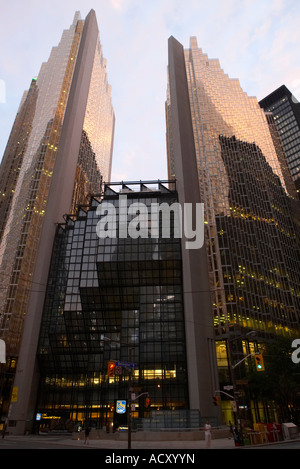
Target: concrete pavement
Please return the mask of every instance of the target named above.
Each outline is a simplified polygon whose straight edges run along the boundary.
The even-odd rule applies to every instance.
[[[22,436],[6,435],[4,439],[0,438],[0,449],[8,449],[12,450],[25,449],[97,449],[101,451],[101,455],[116,453],[128,450],[128,440],[103,439],[99,440],[90,440],[84,444],[84,439],[75,438],[70,435],[49,434],[51,435],[30,435]],[[154,451],[154,454],[173,454],[182,453],[198,455],[201,450],[206,450],[204,440],[192,441],[165,441],[159,441],[139,440],[131,442],[131,449],[137,451],[137,453],[150,454]],[[278,449],[293,448],[300,449],[300,440],[287,440],[274,443],[268,443],[256,445],[242,446],[235,446],[234,442],[232,438],[218,438],[212,439],[210,449],[218,450],[272,449]],[[222,452],[215,451],[215,455],[222,455]],[[247,461],[251,452],[247,452]]]
[[[86,444],[83,439],[75,439],[71,436],[63,435],[33,435],[19,436],[9,435],[4,437],[6,442],[22,442],[23,446],[26,442],[32,447],[35,442],[37,449],[44,443],[55,446],[59,450],[60,446],[72,448],[85,448],[111,450],[115,451],[128,449],[128,440],[98,439],[89,439]],[[133,441],[131,443],[131,449],[142,450],[140,449],[151,450],[170,449],[174,451],[179,450],[196,450],[205,449],[205,440],[193,441]],[[225,438],[211,440],[211,449],[235,449],[235,447],[233,439]]]
[[[121,440],[102,438],[104,439],[90,439],[85,443],[82,435],[78,434],[78,439],[70,434],[52,434],[44,435],[30,435],[22,436],[6,435],[5,438],[0,440],[0,450],[3,443],[7,442],[22,444],[22,447],[34,448],[38,449],[46,445],[58,449],[62,448],[77,449],[95,449],[111,451],[128,450],[128,440],[125,438]],[[194,451],[206,449],[204,440],[184,440],[180,441],[176,440],[163,440],[151,441],[146,439],[144,440],[131,440],[131,450],[171,450],[174,452],[184,450],[194,450]],[[274,443],[267,443],[259,445],[240,446],[235,446],[234,440],[228,437],[212,439],[210,449],[217,450],[222,450],[229,449],[233,450],[240,449],[253,449],[261,447],[270,448],[280,445],[284,447],[286,443],[291,443],[291,440]],[[300,442],[299,438],[297,441]]]
[[[149,441],[131,441],[131,449],[172,449],[174,450],[189,449],[197,450],[201,449],[205,449],[205,440],[193,441]],[[91,447],[105,449],[113,450],[118,449],[128,449],[128,441],[100,440],[89,440],[87,444]],[[225,438],[220,439],[213,439],[211,442],[211,449],[234,449],[235,445],[233,439]],[[76,446],[80,446],[84,445],[84,441],[80,440],[72,440],[71,444]]]

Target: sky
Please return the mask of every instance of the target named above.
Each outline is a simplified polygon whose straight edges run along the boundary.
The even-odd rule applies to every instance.
[[[42,63],[48,60],[52,47],[59,43],[63,30],[69,28],[73,21],[75,11],[79,11],[84,19],[92,8],[96,13],[104,56],[107,60],[108,80],[112,87],[112,99],[116,120],[113,157],[112,181],[129,181],[167,179],[165,105],[167,84],[168,38],[173,35],[185,48],[189,47],[191,37],[196,35],[198,45],[211,59],[218,58],[223,70],[231,78],[238,78],[243,89],[249,95],[261,99],[284,83],[300,102],[300,0],[135,0],[52,0],[46,3],[39,0],[0,0],[0,159],[2,158],[23,92],[30,86],[31,78],[38,75]]]

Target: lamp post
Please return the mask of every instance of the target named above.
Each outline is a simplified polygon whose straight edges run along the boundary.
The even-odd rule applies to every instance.
[[[131,406],[134,399],[132,399],[132,367],[129,367],[128,391],[128,445],[128,449],[131,449],[131,442],[132,422],[132,413]],[[128,349],[129,354],[128,352],[129,363],[131,363],[132,359],[132,351],[135,347],[128,343],[117,340],[112,339],[104,336],[102,340],[117,343],[121,345],[125,345]]]
[[[131,442],[132,422],[132,410],[131,408],[133,399],[132,398],[132,391],[133,393],[132,384],[132,369],[131,367],[129,372],[128,391],[128,440],[128,449],[131,449]],[[132,352],[133,348],[132,346],[130,347],[129,345],[129,362],[133,361],[132,360]]]
[[[236,368],[237,367],[243,362],[250,356],[255,354],[249,354],[245,357],[239,361],[237,363],[233,364],[231,348],[230,346],[231,342],[236,341],[242,339],[246,337],[253,337],[257,335],[256,331],[249,331],[248,333],[244,334],[241,335],[228,340],[229,351],[230,363],[230,373],[232,381],[234,391],[234,395],[236,404],[236,412],[234,412],[236,426],[238,427],[238,422],[240,426],[241,438],[242,436],[242,425],[239,413],[239,408],[238,397],[236,389],[235,367]]]

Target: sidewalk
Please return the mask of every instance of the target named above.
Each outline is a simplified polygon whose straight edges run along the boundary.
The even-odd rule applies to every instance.
[[[131,441],[131,449],[171,449],[175,450],[186,449],[192,449],[196,450],[201,449],[205,449],[205,443],[204,439],[199,441]],[[211,441],[211,449],[235,449],[234,441],[229,439],[217,439]],[[92,447],[106,449],[116,449],[116,442],[112,441],[102,440],[91,440],[87,443]],[[128,441],[117,441],[118,449],[128,449]],[[76,440],[78,441],[73,440],[73,443],[78,446],[84,445],[84,441]]]
[[[187,449],[194,450],[200,450],[205,449],[205,440],[200,440],[196,441],[131,441],[131,448],[139,450],[141,449],[150,450],[162,449],[183,450]],[[235,446],[234,440],[231,438],[222,438],[218,439],[212,439],[210,449],[220,450],[229,449],[240,449],[238,450],[246,449],[269,448],[280,445],[284,446],[293,443],[300,442],[300,439],[292,440],[283,440],[275,442],[267,442],[253,445]],[[88,445],[89,447],[94,448],[112,450],[120,449],[120,450],[128,448],[128,441],[100,440],[89,440],[88,444],[84,444],[84,440],[70,440],[69,442],[70,446],[77,447],[84,447]]]
[[[93,448],[111,450],[123,450],[128,449],[128,440],[110,440],[106,439],[96,440],[89,439],[89,441],[85,444],[83,439],[72,439],[72,436],[48,435],[39,435],[17,436],[10,435],[5,437],[5,440],[28,442],[32,443],[36,441],[37,445],[45,441],[49,444],[59,447],[59,445],[68,446],[71,448]],[[183,450],[187,449],[196,450],[205,449],[205,440],[193,441],[133,441],[131,443],[131,449],[141,450],[139,449],[151,450],[162,449]],[[220,439],[212,439],[211,444],[211,449],[235,449],[235,447],[233,439],[225,438]]]
[[[124,450],[128,450],[128,439],[121,440],[107,439],[91,439],[85,444],[83,438],[72,438],[72,435],[51,434],[45,435],[29,435],[23,436],[5,435],[5,441],[27,443],[31,447],[36,444],[37,449],[45,443],[58,449],[61,447],[66,448],[66,447],[80,449],[96,449],[112,451]],[[174,441],[166,440],[151,441],[147,440],[131,440],[131,450],[171,450],[175,451],[186,450],[205,450],[205,440],[200,440],[184,441],[172,440]],[[293,442],[300,442],[300,439],[294,440],[287,440],[271,443],[265,443],[253,445],[239,446],[235,446],[233,438],[217,438],[211,440],[211,449],[215,450],[236,449],[241,449],[272,448],[272,446],[283,445]]]

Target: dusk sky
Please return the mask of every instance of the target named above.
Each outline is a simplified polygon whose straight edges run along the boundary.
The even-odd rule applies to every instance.
[[[73,21],[75,11],[80,11],[83,19],[93,7],[96,13],[104,56],[107,60],[108,81],[112,86],[112,98],[116,119],[112,181],[166,179],[165,106],[167,82],[167,54],[168,38],[172,35],[187,49],[192,35],[197,37],[198,45],[209,58],[218,58],[222,68],[231,78],[238,78],[243,89],[247,94],[261,99],[284,83],[300,101],[300,0],[147,0],[53,0],[49,2],[34,0],[1,0],[0,28],[1,43],[0,68],[0,160],[3,154],[23,92],[30,86],[31,78],[38,75],[42,62],[47,62],[52,47],[59,43],[63,30],[69,28]]]

